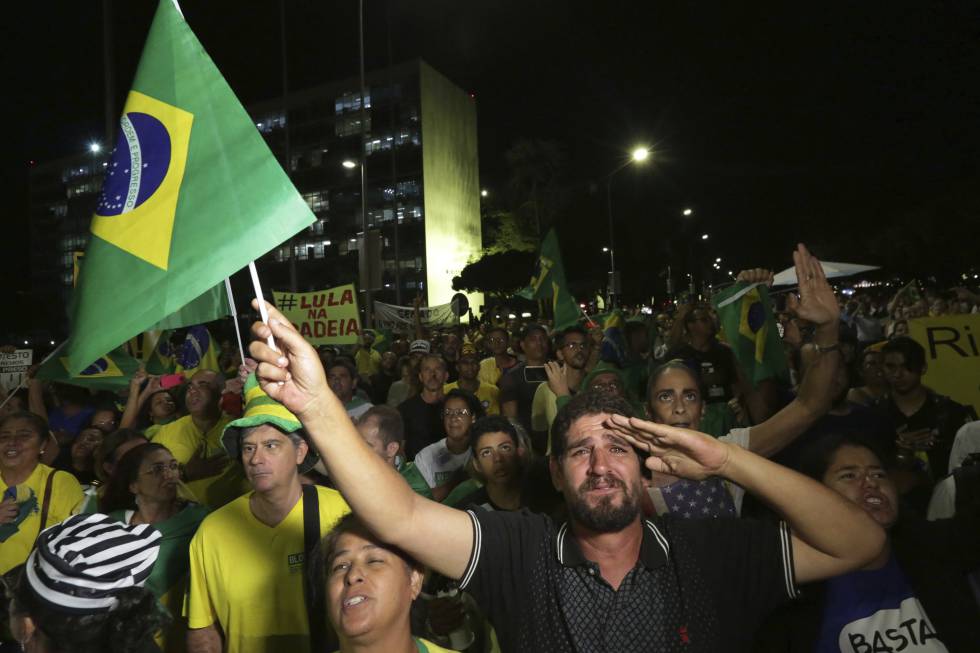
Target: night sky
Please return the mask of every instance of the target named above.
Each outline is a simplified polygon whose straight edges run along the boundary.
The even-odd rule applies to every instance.
[[[608,240],[603,195],[589,192],[589,184],[615,168],[635,143],[654,145],[653,165],[625,169],[615,177],[614,196],[618,263],[634,286],[653,285],[666,260],[702,231],[712,235],[698,256],[725,258],[724,268],[789,265],[789,250],[797,239],[812,243],[825,259],[887,264],[889,271],[921,273],[975,260],[980,220],[980,6],[976,3],[808,3],[612,2],[406,0],[366,0],[367,68],[385,66],[389,52],[395,62],[421,57],[476,97],[479,119],[481,182],[496,198],[510,175],[502,153],[518,138],[556,140],[567,154],[566,182],[573,205],[557,221],[572,279],[599,279],[608,262],[598,248]],[[3,150],[4,211],[3,288],[27,288],[27,166],[30,159],[42,161],[83,148],[103,130],[102,18],[100,2],[12,4],[3,36],[7,146]],[[279,2],[184,1],[181,6],[191,26],[243,103],[277,96],[281,90]],[[296,89],[357,74],[356,2],[296,1],[287,6],[290,87]],[[119,110],[133,75],[156,2],[118,2],[114,3],[116,106]],[[696,222],[684,221],[679,212],[690,205]]]

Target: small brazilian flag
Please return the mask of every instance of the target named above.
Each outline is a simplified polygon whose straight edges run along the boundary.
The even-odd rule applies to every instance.
[[[557,234],[554,229],[550,229],[542,242],[540,254],[528,286],[516,294],[526,299],[540,299],[551,298],[554,317],[554,329],[560,330],[576,324],[582,315],[573,297],[568,291]]]
[[[763,285],[752,285],[740,282],[713,296],[712,302],[718,315],[724,340],[728,343],[745,375],[754,385],[765,379],[774,378],[788,380],[788,368],[782,343],[778,333],[767,288]]]
[[[72,373],[82,372],[95,359],[174,314],[230,275],[312,223],[315,218],[267,147],[254,124],[171,0],[160,0],[120,123],[120,136],[106,167],[102,193],[91,224],[91,237],[76,292],[71,335],[66,350]]]
[[[184,341],[175,353],[176,373],[182,373],[188,378],[198,371],[205,370],[221,371],[218,359],[218,343],[214,340],[206,327],[202,325],[195,325],[188,329]]]
[[[140,362],[128,354],[125,346],[121,346],[110,353],[97,357],[78,373],[73,375],[69,373],[69,359],[65,356],[64,345],[57,348],[38,368],[36,378],[43,380],[101,390],[116,391],[127,387],[132,376],[139,369]]]

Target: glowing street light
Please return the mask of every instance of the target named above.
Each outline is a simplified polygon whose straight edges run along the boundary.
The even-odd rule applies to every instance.
[[[708,240],[709,238],[709,234],[705,233],[701,235],[701,239],[704,240]]]
[[[605,252],[609,252],[609,248],[607,247],[603,247],[602,250],[605,254]]]
[[[682,215],[686,217],[690,217],[693,213],[693,209],[689,208],[685,208],[682,212]]]
[[[102,149],[101,145],[97,142],[93,142],[89,144],[89,151],[94,154],[99,153]]]
[[[480,193],[481,197],[485,197],[484,198],[488,196],[488,192],[486,189],[482,189]]]
[[[721,257],[717,257],[715,261],[716,263],[720,263],[722,262],[722,258]]]
[[[347,169],[353,169],[357,167],[357,163],[355,161],[347,159],[342,162],[342,166]]]
[[[612,208],[612,181],[616,174],[625,168],[631,163],[644,163],[651,155],[651,150],[644,146],[636,146],[631,153],[631,158],[605,176],[607,201],[607,213],[610,245],[602,251],[609,251],[610,257],[609,286],[609,304],[614,308],[616,304],[615,299],[618,290],[618,279],[616,271],[614,249],[615,242],[614,235],[614,224]]]

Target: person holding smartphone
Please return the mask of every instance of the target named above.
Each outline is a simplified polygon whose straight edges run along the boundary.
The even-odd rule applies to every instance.
[[[521,362],[503,375],[499,381],[501,414],[518,420],[527,432],[531,433],[531,423],[532,405],[535,392],[540,384],[548,380],[544,368],[549,352],[549,341],[547,329],[539,324],[532,323],[524,326],[520,336],[520,348],[523,358]]]

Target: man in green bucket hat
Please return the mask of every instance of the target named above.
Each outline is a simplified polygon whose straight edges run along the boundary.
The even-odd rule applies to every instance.
[[[334,634],[326,632],[322,605],[303,583],[305,562],[313,547],[350,508],[338,492],[327,488],[300,484],[300,474],[312,468],[318,459],[298,418],[259,388],[254,375],[250,375],[244,388],[245,414],[227,425],[221,440],[230,457],[241,464],[253,490],[205,518],[190,545],[191,578],[187,601],[189,651],[225,650],[230,653],[275,650],[297,653],[327,649]]]

